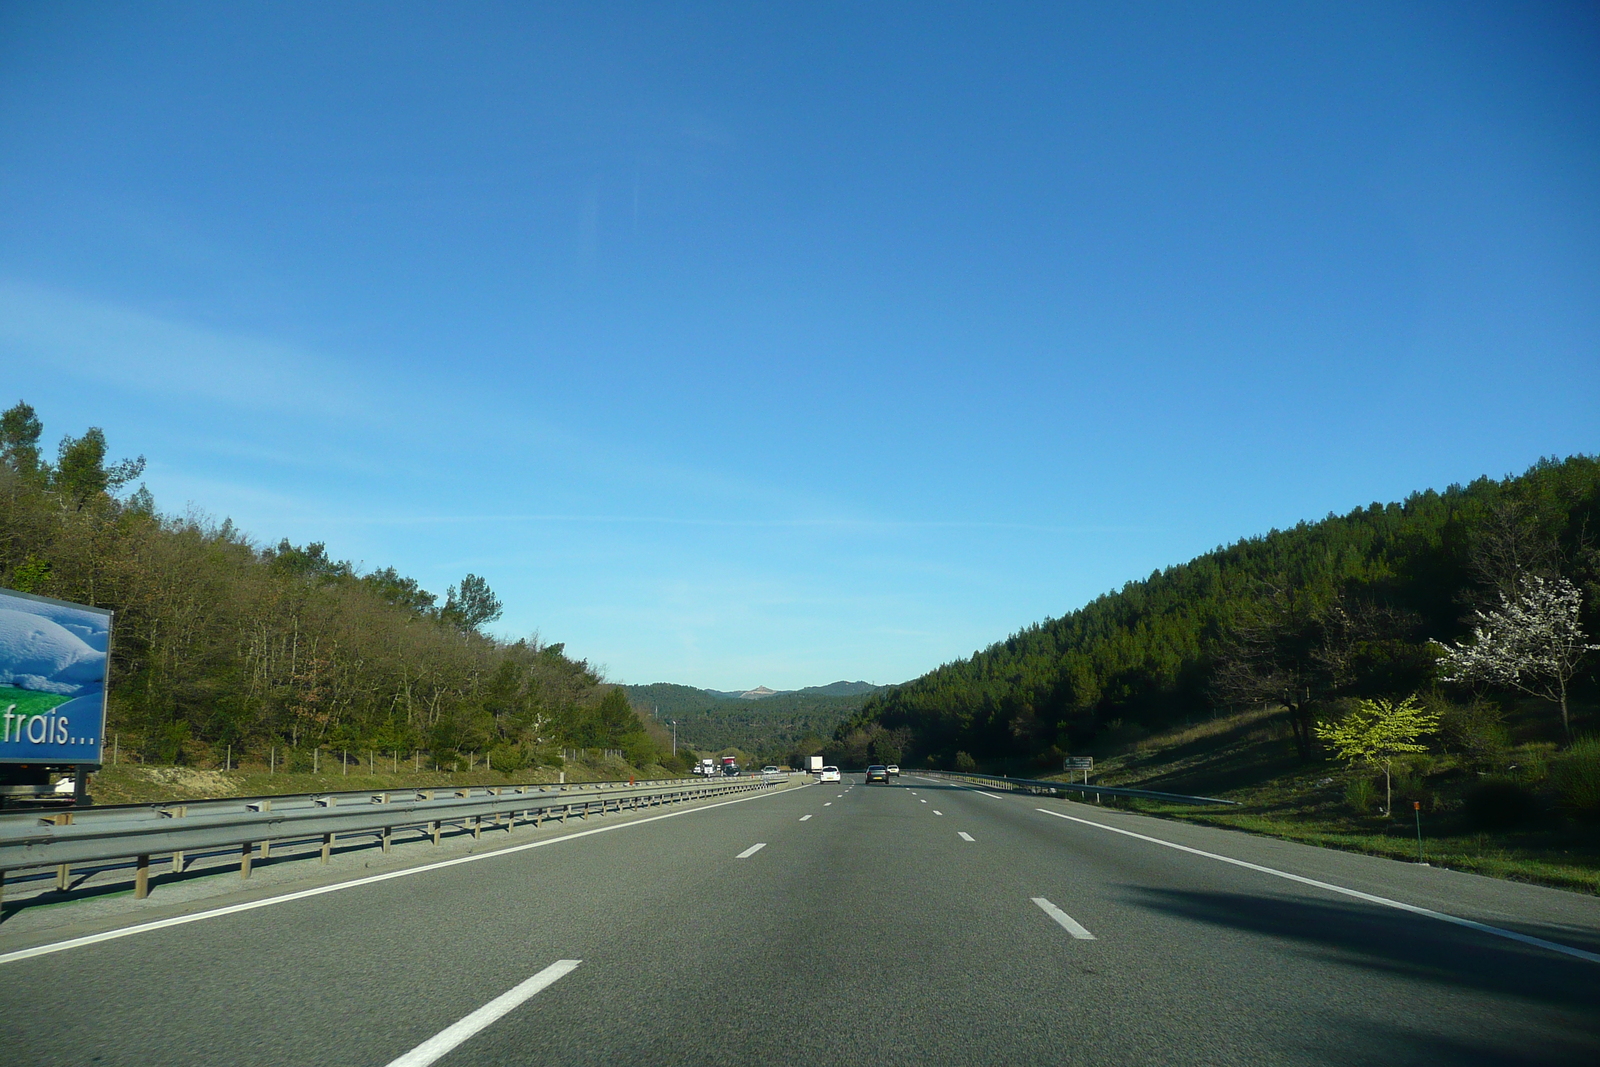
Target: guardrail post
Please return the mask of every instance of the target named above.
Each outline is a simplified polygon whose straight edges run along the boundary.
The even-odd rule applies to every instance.
[[[326,864],[330,861],[331,853],[335,836],[331,831],[323,834],[320,862]]]
[[[269,838],[262,841],[261,857],[264,861],[270,857],[271,842]],[[261,802],[258,810],[264,813],[270,813],[271,809],[271,799],[266,799]]]
[[[66,891],[70,883],[70,868],[68,864],[60,864],[57,869],[56,886],[58,891]],[[73,820],[72,813],[63,813],[46,817],[41,821],[57,825],[70,825]]]
[[[174,850],[171,856],[171,866],[173,874],[181,874],[184,868],[185,856],[183,850]],[[161,813],[165,817],[181,818],[186,816],[186,805],[180,805],[172,809],[163,809]]]
[[[433,845],[438,846],[440,842],[440,822],[436,820],[429,822],[430,831]]]
[[[241,851],[241,858],[240,869],[241,879],[246,881],[250,876],[252,863],[253,849],[253,843],[249,842],[245,842],[242,846]]]
[[[135,899],[144,899],[148,897],[149,889],[149,857],[146,853],[136,857],[135,888]]]
[[[391,843],[392,827],[384,826],[382,832],[381,839],[383,852],[388,854],[391,850]]]

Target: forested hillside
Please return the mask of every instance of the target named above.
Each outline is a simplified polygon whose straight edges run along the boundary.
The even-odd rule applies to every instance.
[[[831,696],[824,692],[839,685],[816,687],[751,700],[681,685],[657,683],[643,686],[624,686],[636,711],[649,717],[659,713],[659,721],[677,719],[680,743],[708,753],[734,747],[757,756],[764,762],[790,762],[796,755],[818,753],[840,724],[861,709],[870,693],[862,692]],[[849,688],[857,683],[841,683]]]
[[[1453,641],[1468,633],[1473,610],[1496,606],[1530,576],[1568,579],[1583,593],[1582,625],[1591,636],[1600,628],[1600,460],[1583,456],[1541,462],[1521,476],[1413,494],[1402,503],[1378,504],[1238,542],[1129,584],[1059,618],[1039,623],[967,658],[871,698],[837,733],[829,754],[853,764],[872,758],[1011,769],[1059,770],[1062,755],[1133,738],[1155,728],[1233,708],[1273,704],[1284,708],[1303,758],[1314,755],[1316,719],[1351,697],[1404,695],[1438,686],[1432,640]],[[1596,654],[1572,681],[1584,728],[1592,726]]]
[[[285,745],[427,753],[443,763],[466,753],[486,754],[501,771],[559,761],[562,748],[621,748],[636,767],[667,759],[658,733],[634,715],[624,694],[555,644],[497,641],[482,629],[500,615],[500,605],[484,579],[468,574],[443,602],[391,568],[365,573],[328,555],[324,544],[259,546],[230,524],[161,514],[144,486],[123,498],[117,494],[140,478],[144,459],[108,463],[106,438],[97,428],[62,440],[53,463],[40,450],[43,427],[31,407],[22,402],[0,416],[0,586],[115,610],[109,715],[124,752],[175,763],[227,744],[237,754]]]

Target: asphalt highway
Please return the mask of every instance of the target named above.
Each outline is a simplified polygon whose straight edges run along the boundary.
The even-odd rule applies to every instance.
[[[820,1062],[899,1064],[1594,1064],[1600,1061],[1600,901],[1584,896],[1189,826],[1076,803],[989,792],[908,775],[891,785],[811,785],[590,830],[554,831],[529,844],[303,895],[284,885],[271,903],[148,930],[108,923],[83,944],[41,943],[9,953],[0,927],[0,1060],[6,1064],[335,1065],[363,1067]]]

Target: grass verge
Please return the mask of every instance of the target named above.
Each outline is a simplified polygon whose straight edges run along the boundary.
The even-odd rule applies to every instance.
[[[1568,816],[1547,800],[1549,765],[1556,756],[1554,744],[1532,740],[1510,748],[1493,767],[1445,751],[1421,755],[1395,776],[1392,819],[1382,812],[1383,780],[1329,761],[1303,762],[1297,758],[1287,722],[1273,709],[1259,709],[1154,734],[1096,761],[1098,783],[1223,798],[1239,804],[1225,809],[1107,798],[1107,804],[1155,816],[1409,862],[1418,862],[1416,805],[1420,806],[1423,860],[1431,865],[1600,895],[1600,825]],[[1473,808],[1473,795],[1488,781],[1510,782],[1528,801],[1528,809],[1498,823]]]

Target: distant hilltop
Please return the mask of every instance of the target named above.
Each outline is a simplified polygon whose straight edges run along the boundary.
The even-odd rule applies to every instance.
[[[680,743],[703,753],[735,748],[765,762],[784,762],[802,748],[818,752],[842,721],[860,712],[864,704],[876,694],[891,688],[862,681],[842,681],[783,692],[765,686],[735,691],[716,691],[663,682],[646,685],[620,685],[638,714],[656,723],[672,724]]]
[[[719,697],[734,699],[757,700],[769,697],[794,694],[814,696],[854,696],[868,694],[887,687],[875,685],[864,681],[845,681],[841,680],[827,685],[780,691],[763,686],[743,691],[727,691],[705,690],[703,691]]]

